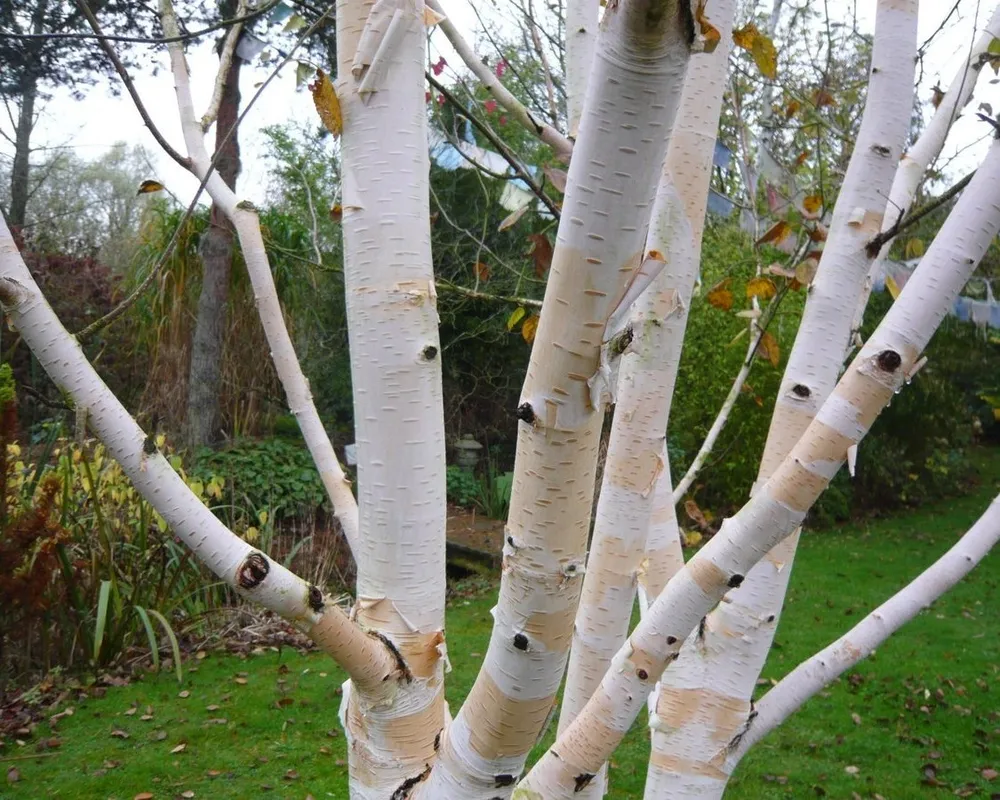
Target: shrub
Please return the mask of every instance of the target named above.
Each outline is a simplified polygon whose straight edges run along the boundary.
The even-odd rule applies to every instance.
[[[479,481],[471,471],[457,466],[449,466],[446,470],[446,493],[448,501],[460,506],[467,507],[474,505],[480,489]]]
[[[134,647],[150,646],[154,662],[159,665],[159,631],[164,634],[179,670],[178,633],[227,600],[230,592],[200,568],[188,549],[174,539],[165,520],[146,503],[102,445],[51,439],[32,463],[22,460],[22,449],[7,432],[1,458],[5,480],[4,515],[7,522],[0,533],[0,567],[9,578],[0,584],[0,618],[4,635],[4,668],[17,672],[48,668],[53,662],[65,665],[88,663],[98,669],[117,662]],[[193,492],[204,501],[222,496],[223,481],[214,477],[206,482],[186,477],[178,457],[164,451]],[[166,448],[162,435],[157,445]]]
[[[310,515],[327,505],[326,493],[308,450],[302,442],[287,438],[270,438],[258,440],[241,440],[224,449],[216,450],[205,448],[198,451],[191,474],[205,483],[215,476],[222,476],[227,488],[227,504],[216,507],[228,522],[238,526],[265,510],[277,521],[293,517]]]
[[[967,451],[977,430],[986,442],[1000,437],[1000,428],[990,403],[992,377],[1000,373],[1000,342],[984,338],[974,325],[947,318],[927,348],[928,363],[882,414],[859,447],[855,478],[842,469],[811,512],[811,524],[832,524],[856,514],[879,512],[961,493],[972,473]],[[756,477],[780,379],[798,327],[805,298],[801,291],[788,294],[769,330],[776,338],[781,356],[778,370],[758,359],[713,452],[691,490],[701,507],[726,515],[743,504]],[[692,299],[687,340],[683,351],[668,433],[672,475],[678,481],[699,448],[746,354],[746,335],[732,343],[746,322],[707,303],[705,288]],[[735,299],[743,296],[746,281],[754,275],[758,261],[768,263],[767,253],[755,253],[752,242],[734,226],[724,223],[707,227],[702,258],[702,282],[706,289],[728,276]],[[862,334],[868,336],[892,304],[889,294],[875,294],[869,303]]]

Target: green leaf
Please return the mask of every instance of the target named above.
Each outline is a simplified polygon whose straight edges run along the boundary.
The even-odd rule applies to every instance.
[[[107,580],[102,580],[99,593],[96,623],[95,628],[93,660],[95,668],[99,662],[99,656],[103,642],[106,627],[111,587],[111,582]]]
[[[506,326],[508,331],[512,331],[517,324],[525,317],[527,312],[524,307],[517,307],[511,314],[507,321]]]
[[[182,673],[181,656],[178,641],[170,624],[166,617],[158,611],[150,609],[150,613],[156,617],[160,622],[165,631],[168,638],[170,640],[175,668],[175,672],[179,684],[183,681]]]
[[[1000,55],[1000,38],[993,38],[990,44],[987,49],[987,52],[990,54]]]
[[[134,607],[142,622],[149,642],[152,658],[155,670],[159,672],[160,666],[160,662],[158,641],[146,610],[142,606],[136,605]]]

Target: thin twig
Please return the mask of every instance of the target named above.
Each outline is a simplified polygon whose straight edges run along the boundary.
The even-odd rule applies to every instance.
[[[119,35],[76,33],[50,33],[28,34],[0,31],[0,39],[36,40],[63,39],[91,40],[147,44],[164,44],[180,41],[189,41],[230,26],[252,21],[262,16],[277,6],[283,0],[271,0],[263,6],[243,16],[222,20],[200,30],[172,37],[139,37]]]
[[[77,6],[86,18],[99,42],[102,48],[108,56],[122,80],[138,111],[144,123],[163,150],[176,162],[185,169],[190,170],[191,162],[189,158],[183,156],[170,145],[159,131],[149,115],[141,99],[127,70],[103,31],[96,17],[84,0],[75,0]]]
[[[529,186],[534,194],[541,200],[556,219],[560,217],[559,207],[546,194],[541,186],[507,146],[492,130],[489,126],[484,124],[462,106],[461,102],[446,88],[427,72],[426,77],[431,86],[436,90],[468,119],[490,142],[502,156]]]
[[[894,239],[899,233],[915,224],[933,212],[952,199],[966,187],[976,173],[972,172],[963,178],[937,198],[903,218],[902,213],[896,223],[889,228],[873,237],[865,246],[866,254],[871,258],[876,257],[884,244]]]

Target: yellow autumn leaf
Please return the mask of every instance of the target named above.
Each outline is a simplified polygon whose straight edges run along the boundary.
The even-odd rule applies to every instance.
[[[695,532],[681,531],[683,542],[683,546],[691,548],[696,546],[701,543],[703,537],[701,533],[696,531]]]
[[[748,51],[752,50],[753,44],[758,34],[758,30],[755,24],[750,23],[733,31],[733,41],[736,46]]]
[[[526,316],[527,312],[524,307],[518,307],[512,312],[507,321],[506,326],[508,331],[512,331],[515,326]]]
[[[154,180],[143,180],[136,194],[139,195],[161,191],[165,188],[164,185]]]
[[[768,300],[777,294],[777,288],[772,280],[765,276],[756,276],[747,283],[746,290],[746,296],[749,298],[758,297],[764,300]]]
[[[780,359],[780,350],[777,341],[770,332],[766,331],[761,335],[757,350],[757,355],[768,360],[774,368],[778,367]]]
[[[801,103],[797,100],[792,99],[788,104],[785,109],[785,114],[786,120],[791,118],[798,112],[801,107]]]
[[[886,275],[885,284],[893,300],[897,299],[901,291],[901,289],[891,275]]]
[[[709,304],[718,309],[724,311],[729,311],[733,305],[733,295],[729,288],[732,279],[726,278],[710,289],[706,295],[706,299]]]
[[[924,243],[922,239],[918,238],[911,238],[906,243],[904,250],[904,254],[907,259],[918,258],[922,257],[925,251]]]
[[[521,328],[521,334],[526,343],[531,344],[534,340],[539,321],[539,317],[537,315],[533,315],[525,320]]]
[[[775,46],[770,38],[765,35],[758,33],[755,37],[752,45],[751,54],[755,63],[760,71],[767,79],[774,80],[777,78],[777,52]]]
[[[807,195],[803,200],[803,209],[810,215],[816,215],[822,207],[823,199],[821,195],[817,194]]]
[[[696,12],[696,20],[699,26],[702,37],[704,37],[704,52],[709,53],[713,52],[721,39],[721,35],[717,28],[710,23],[705,13],[705,0],[699,0]]]
[[[336,136],[341,135],[343,128],[343,119],[339,101],[334,86],[322,69],[317,69],[315,81],[309,85],[317,112],[322,122],[329,132]]]

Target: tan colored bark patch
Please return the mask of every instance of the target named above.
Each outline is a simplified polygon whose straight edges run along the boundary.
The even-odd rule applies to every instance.
[[[520,700],[505,696],[489,675],[483,672],[479,676],[465,703],[463,711],[469,718],[477,721],[470,731],[470,739],[473,749],[483,758],[492,760],[527,753],[534,744],[555,700],[554,696],[536,699]]]
[[[574,605],[568,605],[557,611],[549,612],[536,612],[529,617],[524,626],[524,631],[531,641],[540,643],[548,650],[554,652],[568,650],[572,641],[573,624],[575,617],[576,610]]]
[[[808,510],[829,482],[825,477],[815,474],[802,465],[799,460],[789,460],[775,475],[769,485],[769,492],[775,500],[793,509],[804,513]]]
[[[656,708],[656,713],[662,723],[671,728],[676,729],[693,725],[712,731],[712,740],[721,743],[728,742],[746,721],[749,711],[749,705],[746,701],[714,692],[706,688],[700,689],[674,688],[661,685]],[[713,754],[705,753],[707,759]]]
[[[657,750],[653,750],[650,757],[650,765],[659,770],[679,775],[695,775],[725,781],[728,776],[722,770],[710,763],[694,761]]]
[[[695,557],[686,565],[692,579],[705,594],[713,595],[723,586],[727,583],[728,579],[722,570],[706,558]]]

